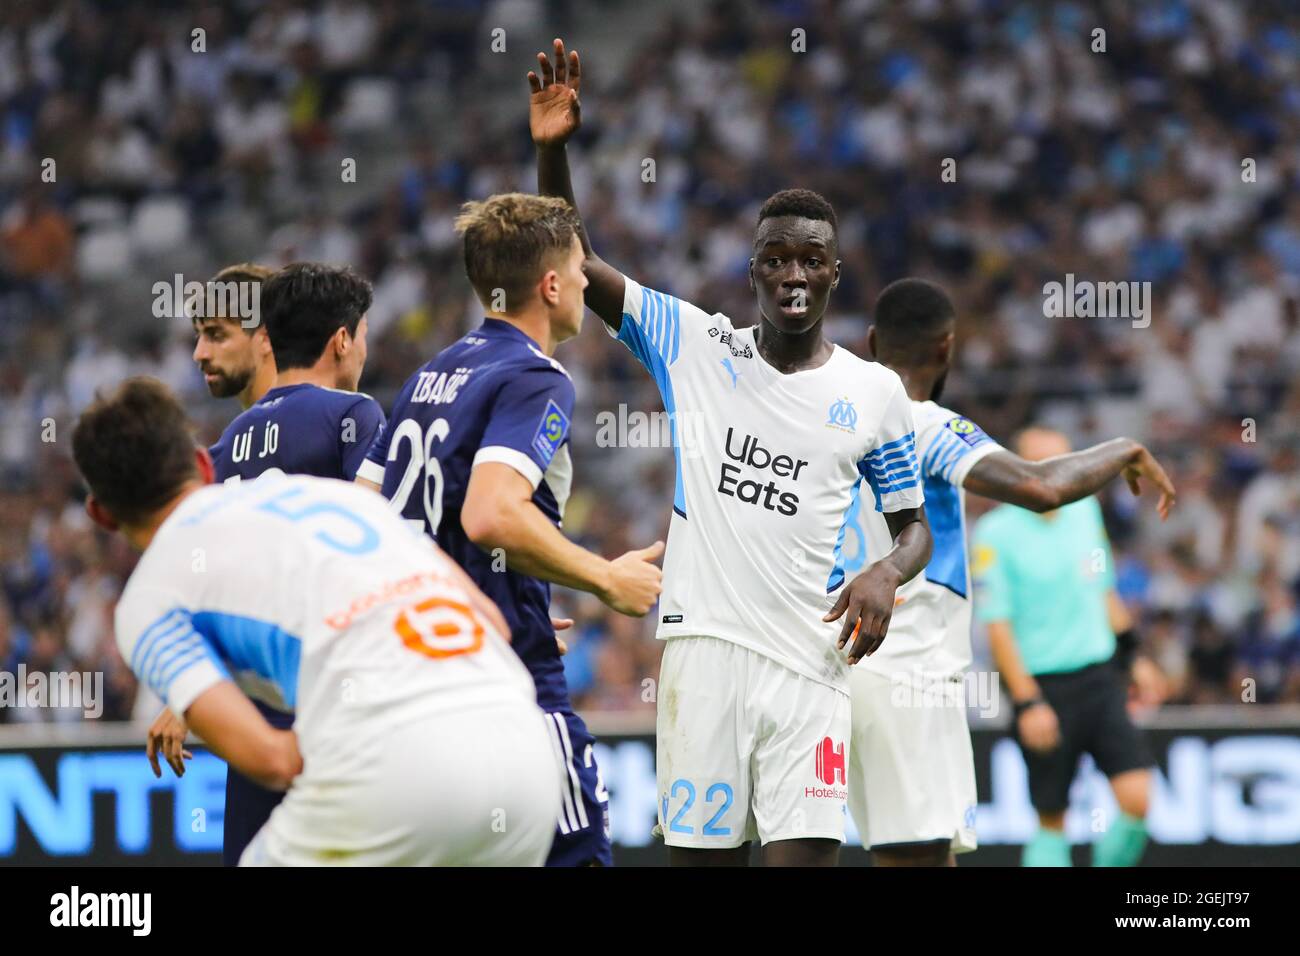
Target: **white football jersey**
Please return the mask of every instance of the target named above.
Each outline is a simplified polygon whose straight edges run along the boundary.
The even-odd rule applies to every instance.
[[[338,480],[269,474],[248,483],[209,486],[192,494],[164,521],[129,580],[116,610],[116,638],[124,661],[178,716],[217,681],[232,678],[250,696],[295,715],[295,728],[308,767],[324,745],[331,761],[353,749],[338,742],[370,737],[429,714],[501,703],[535,702],[534,683],[504,638],[474,612],[448,558],[425,536],[409,528],[380,495]]]
[[[1002,447],[968,419],[931,401],[912,402],[917,430],[916,446],[926,501],[925,508],[933,540],[932,557],[924,571],[901,588],[886,638],[874,654],[854,665],[915,686],[934,679],[943,680],[962,673],[971,663],[971,628],[972,610],[966,541],[964,480],[976,463]],[[863,509],[860,527],[864,529],[865,551],[852,556],[855,568],[873,562],[893,546],[885,521],[871,509]]]
[[[866,362],[838,346],[824,366],[782,375],[757,354],[753,328],[735,329],[727,316],[707,314],[690,303],[626,280],[621,329],[616,335],[656,379],[673,428],[677,476],[659,609],[658,637],[711,636],[746,646],[809,678],[847,692],[847,657],[835,645],[843,622],[823,622],[845,581],[842,547],[848,520],[856,515],[861,497],[888,512],[919,507],[924,500],[914,446],[912,408],[899,377],[881,364]]]

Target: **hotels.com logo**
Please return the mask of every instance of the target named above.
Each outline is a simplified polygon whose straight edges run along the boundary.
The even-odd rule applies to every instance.
[[[846,784],[846,771],[845,748],[842,742],[837,748],[830,737],[825,737],[815,750],[815,772],[819,780],[828,785],[833,785],[837,783]]]
[[[827,786],[826,788],[806,787],[804,797],[846,799],[848,791],[834,787],[835,784],[846,785],[846,766],[845,745],[841,742],[837,747],[830,737],[826,737],[815,749],[815,772],[818,779]]]

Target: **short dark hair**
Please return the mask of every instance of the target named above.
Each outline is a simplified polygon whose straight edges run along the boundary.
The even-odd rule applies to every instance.
[[[757,221],[759,225],[764,219],[785,216],[792,216],[828,222],[837,236],[838,225],[836,215],[830,202],[817,192],[802,188],[794,188],[780,191],[769,196],[760,207]]]
[[[217,282],[237,281],[264,282],[275,274],[275,269],[255,263],[244,262],[225,267],[215,274],[210,281]]]
[[[146,377],[132,377],[107,396],[100,396],[81,413],[72,435],[73,457],[92,494],[119,523],[137,525],[172,499],[188,481],[198,476],[191,425],[181,405],[161,381]]]
[[[482,302],[489,303],[498,288],[504,293],[507,312],[514,310],[528,299],[534,286],[557,256],[570,253],[574,236],[579,235],[580,221],[574,208],[563,198],[517,193],[491,195],[487,200],[466,202],[455,222],[455,230],[463,236],[465,266],[469,281]]]
[[[260,286],[276,273],[274,269],[256,263],[244,262],[225,267],[216,273],[208,282],[209,286],[216,284],[237,283],[256,283],[259,287],[258,293],[260,298]],[[197,329],[206,320],[210,318],[236,325],[247,335],[252,335],[256,330],[258,323],[245,325],[242,317],[223,315],[205,315],[201,309],[191,316],[191,322]]]
[[[285,266],[262,284],[260,302],[262,320],[265,325],[278,370],[311,367],[319,359],[331,337],[342,327],[354,336],[362,318],[371,305],[373,293],[371,283],[348,269],[308,262],[298,262]]]
[[[949,297],[942,287],[928,280],[910,277],[897,280],[886,287],[877,298],[874,311],[877,344],[879,353],[900,356],[914,356],[947,331],[948,326],[955,318],[955,310]]]

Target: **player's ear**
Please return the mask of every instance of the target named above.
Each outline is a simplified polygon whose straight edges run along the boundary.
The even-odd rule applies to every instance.
[[[92,494],[88,496],[85,502],[85,509],[87,514],[96,525],[110,532],[116,532],[120,526],[112,516]]]
[[[346,356],[351,346],[351,337],[346,326],[340,326],[331,338],[331,345],[334,356],[341,361]]]
[[[252,334],[254,341],[255,349],[262,358],[272,354],[273,351],[265,325],[259,322],[258,326],[253,330]]]
[[[195,459],[198,472],[204,485],[215,483],[215,466],[208,448],[201,445],[196,445],[195,452]]]
[[[541,279],[539,287],[539,292],[544,303],[550,306],[558,305],[560,297],[559,290],[559,273],[555,270],[548,270]]]
[[[835,268],[833,280],[830,287],[832,291],[837,288],[841,277],[841,260],[836,259]]]
[[[955,330],[950,330],[947,334],[940,339],[937,352],[938,364],[943,365],[949,365],[955,344]]]
[[[874,324],[868,327],[866,345],[868,356],[873,359],[877,358],[876,343],[876,330]]]
[[[756,285],[754,275],[754,270],[755,260],[752,256],[749,260],[748,268],[747,272],[749,285],[751,292],[756,292]]]

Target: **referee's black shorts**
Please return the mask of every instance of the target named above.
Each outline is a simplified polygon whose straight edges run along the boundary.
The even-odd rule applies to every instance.
[[[1056,713],[1060,729],[1060,742],[1054,750],[1045,753],[1028,749],[1020,739],[1018,721],[1013,723],[1013,731],[1027,764],[1031,801],[1036,810],[1047,813],[1061,812],[1068,808],[1069,792],[1081,754],[1089,754],[1100,771],[1109,778],[1128,771],[1150,767],[1153,763],[1141,733],[1130,720],[1126,709],[1127,677],[1109,660],[1070,672],[1034,676],[1043,696]]]

